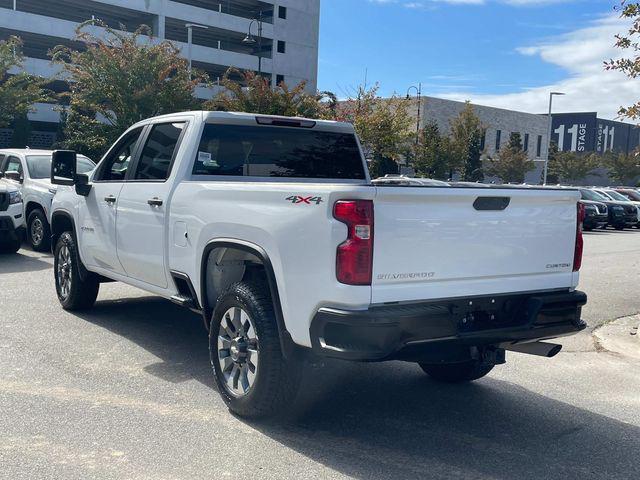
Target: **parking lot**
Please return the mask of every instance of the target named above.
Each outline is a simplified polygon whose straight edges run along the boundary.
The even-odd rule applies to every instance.
[[[604,349],[593,337],[593,331],[610,321],[639,313],[640,231],[609,231],[586,233],[581,287],[591,298],[584,312],[590,330],[562,341],[566,348],[553,360],[510,353],[506,363],[484,379],[470,385],[443,385],[430,381],[417,366],[398,362],[379,364],[318,363],[307,367],[303,397],[286,421],[252,423],[230,416],[215,390],[209,367],[207,341],[200,317],[170,303],[121,284],[103,284],[96,308],[83,314],[66,313],[59,306],[53,285],[52,256],[23,249],[16,255],[0,256],[0,466],[0,477],[13,479],[162,478],[297,478],[494,478],[498,479],[585,478],[631,479],[640,476],[640,360]]]

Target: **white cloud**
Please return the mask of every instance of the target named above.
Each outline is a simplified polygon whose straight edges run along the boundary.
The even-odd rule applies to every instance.
[[[621,73],[605,71],[603,67],[603,61],[621,56],[621,52],[614,47],[614,34],[626,31],[629,24],[615,15],[610,15],[594,22],[591,26],[577,30],[542,43],[517,49],[519,54],[540,57],[543,61],[560,67],[567,71],[567,78],[559,82],[518,92],[501,95],[476,94],[453,91],[437,96],[457,100],[470,100],[475,103],[535,113],[545,112],[547,108],[549,91],[561,91],[568,95],[554,99],[554,111],[596,111],[603,118],[616,118],[619,106],[628,106],[640,100],[640,80],[629,79]],[[535,75],[535,72],[526,72],[527,75]]]

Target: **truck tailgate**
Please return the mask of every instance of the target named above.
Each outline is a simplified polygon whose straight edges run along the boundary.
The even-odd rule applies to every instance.
[[[429,187],[386,187],[378,187],[374,203],[375,227],[372,292],[372,304],[510,293],[515,292],[569,288],[577,285],[578,275],[572,272],[575,245],[578,193],[572,190]]]

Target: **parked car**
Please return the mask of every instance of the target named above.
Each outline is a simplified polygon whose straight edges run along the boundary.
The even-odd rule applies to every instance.
[[[583,224],[583,228],[587,231],[595,229],[604,228],[608,225],[609,220],[608,209],[607,205],[601,202],[582,199],[581,202],[585,207],[585,216]]]
[[[289,407],[300,382],[302,360],[310,354],[360,361],[404,360],[418,363],[431,378],[451,383],[480,379],[505,360],[505,350],[552,357],[562,346],[540,340],[573,334],[586,328],[580,314],[587,295],[576,290],[582,258],[582,208],[577,191],[527,188],[453,188],[372,184],[352,125],[346,123],[220,112],[188,112],[149,119],[134,125],[119,138],[92,173],[76,175],[76,158],[72,152],[55,152],[52,170],[53,183],[61,185],[53,201],[54,280],[60,304],[68,311],[92,307],[102,280],[109,279],[133,285],[201,313],[208,332],[211,360],[219,393],[232,411],[247,417],[267,416]]]
[[[637,227],[640,222],[640,202],[634,202],[629,200],[628,198],[612,189],[606,188],[608,189],[595,189],[598,193],[612,199],[613,201],[617,201],[625,204],[625,208],[627,212],[635,213],[635,220],[626,226],[633,227]],[[634,210],[629,208],[629,204],[636,209]]]
[[[386,175],[382,177],[372,180],[372,184],[379,185],[385,184],[402,185],[425,186],[441,186],[445,187],[450,186],[450,184],[440,180],[425,178],[417,178],[400,175]]]
[[[56,190],[50,181],[51,161],[52,151],[48,150],[20,149],[5,149],[0,151],[0,175],[13,182],[21,191],[24,203],[24,215],[27,227],[27,239],[34,250],[39,251],[46,251],[50,249],[50,233],[49,218],[51,203]],[[78,169],[79,173],[85,173],[95,168],[95,163],[86,157],[78,155]]]
[[[630,188],[616,188],[615,190],[619,193],[624,196],[631,201],[640,203],[640,192],[634,189]]]
[[[19,250],[24,233],[24,222],[22,197],[20,192],[17,187],[6,181],[0,179],[0,252],[7,253],[14,253]]]
[[[619,230],[622,230],[633,225],[636,218],[633,211],[628,209],[629,205],[623,202],[618,202],[613,200],[607,196],[602,195],[590,188],[579,188],[582,200],[589,200],[604,204],[607,206],[608,214],[608,225]]]

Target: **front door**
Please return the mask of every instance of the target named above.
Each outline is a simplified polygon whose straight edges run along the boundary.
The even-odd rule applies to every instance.
[[[180,140],[186,127],[186,122],[154,123],[147,132],[141,152],[134,166],[134,170],[129,182],[125,183],[119,197],[116,229],[117,233],[118,256],[128,276],[165,289],[168,284],[165,259],[168,225],[168,200],[171,192],[172,182],[167,181],[171,174],[173,162],[179,147]]]
[[[88,266],[93,266],[124,275],[127,274],[118,258],[117,251],[116,228],[117,205],[142,132],[142,127],[128,133],[109,151],[99,166],[93,179],[91,191],[85,200],[85,207],[79,209],[79,223],[77,233],[83,261]]]

